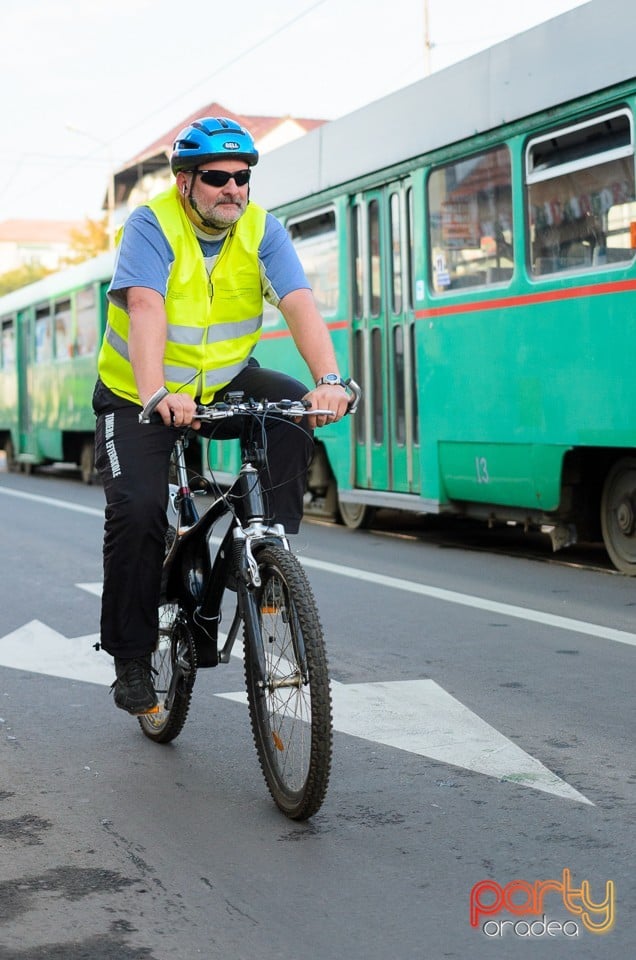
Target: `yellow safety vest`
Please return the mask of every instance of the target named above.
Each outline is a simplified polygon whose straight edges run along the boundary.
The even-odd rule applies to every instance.
[[[154,213],[175,257],[171,267],[165,303],[168,324],[164,363],[165,386],[172,392],[183,391],[206,403],[244,368],[261,334],[263,303],[262,284],[258,252],[265,228],[266,210],[250,202],[244,213],[227,235],[208,275],[199,243],[179,198],[177,190],[174,186],[146,204]],[[141,404],[128,351],[129,316],[120,308],[109,302],[107,326],[98,360],[98,374],[108,388],[119,396]]]

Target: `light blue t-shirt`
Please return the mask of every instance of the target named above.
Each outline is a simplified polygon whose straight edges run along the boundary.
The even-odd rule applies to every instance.
[[[133,210],[126,222],[117,252],[112,281],[108,291],[109,297],[116,305],[125,309],[125,299],[116,292],[135,286],[153,289],[165,298],[171,265],[174,260],[174,253],[161,228],[153,211],[146,205]],[[311,289],[289,235],[281,223],[272,214],[267,213],[264,233],[258,253],[260,263],[264,298],[275,306],[289,293],[298,289]],[[224,238],[209,241],[198,238],[204,258],[216,257],[221,248]]]

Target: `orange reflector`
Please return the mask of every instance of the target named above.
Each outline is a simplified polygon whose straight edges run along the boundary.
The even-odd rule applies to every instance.
[[[136,715],[141,716],[156,714],[160,714],[162,707],[158,704],[153,707]]]
[[[272,736],[275,745],[278,750],[282,752],[284,751],[284,746],[282,741],[279,735],[274,731],[272,731]]]

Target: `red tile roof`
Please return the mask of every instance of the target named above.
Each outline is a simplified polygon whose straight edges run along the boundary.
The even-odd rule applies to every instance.
[[[0,243],[36,243],[49,244],[70,242],[72,231],[82,227],[82,223],[78,221],[38,220],[19,220],[15,219],[0,222]]]
[[[204,117],[226,117],[239,123],[247,128],[256,142],[260,140],[283,122],[291,119],[307,132],[324,124],[326,120],[305,118],[270,116],[253,116],[238,114],[216,102],[212,102],[183,119],[176,125],[125,163],[121,168],[123,170],[147,158],[154,156],[163,152],[169,154],[176,136],[182,129],[195,120]]]

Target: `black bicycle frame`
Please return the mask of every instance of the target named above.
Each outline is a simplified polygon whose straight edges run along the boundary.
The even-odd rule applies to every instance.
[[[186,612],[197,652],[197,667],[211,667],[228,662],[241,622],[245,624],[247,636],[257,664],[257,681],[265,681],[265,661],[260,639],[258,608],[253,588],[259,576],[242,523],[263,522],[264,510],[257,470],[249,463],[243,466],[235,484],[226,496],[217,498],[206,513],[199,519],[191,493],[183,493],[178,508],[178,530],[184,514],[193,522],[189,528],[179,532],[164,562],[162,581],[162,603],[177,602]],[[221,615],[221,604],[226,588],[237,593],[237,607],[224,647],[218,651],[218,631]],[[229,525],[212,565],[210,558],[208,539],[211,529],[224,516],[232,512],[228,498],[236,499],[236,520]],[[267,543],[280,543],[284,538],[266,534],[257,540],[257,552]]]

